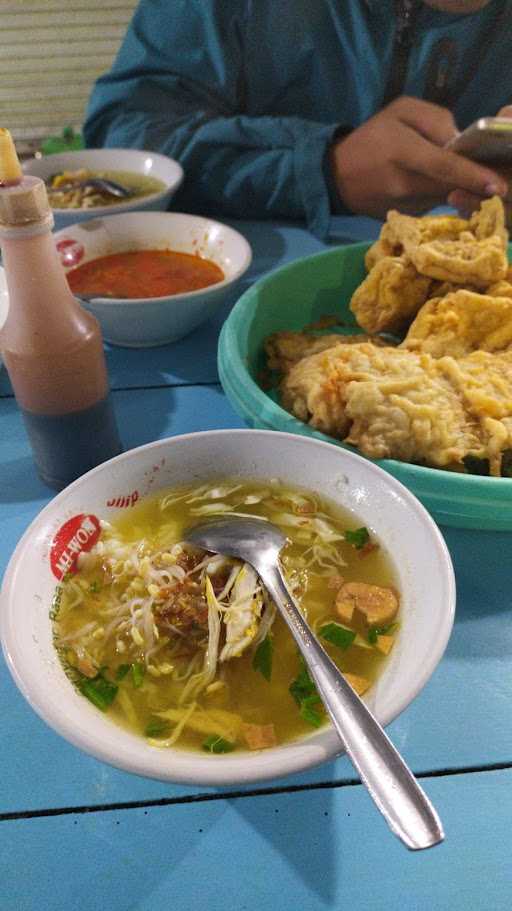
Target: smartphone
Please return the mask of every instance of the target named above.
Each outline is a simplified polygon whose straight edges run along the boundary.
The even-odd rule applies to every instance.
[[[512,118],[484,117],[477,120],[448,143],[445,147],[475,161],[497,165],[502,164],[512,165]]]

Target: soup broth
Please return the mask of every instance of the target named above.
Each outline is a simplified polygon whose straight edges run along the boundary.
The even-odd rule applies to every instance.
[[[217,753],[268,747],[294,740],[327,723],[327,717],[293,639],[252,569],[239,561],[209,554],[182,542],[184,529],[214,515],[239,514],[270,518],[287,536],[288,542],[282,553],[282,569],[303,613],[333,660],[358,692],[364,692],[375,680],[396,637],[398,600],[392,568],[383,548],[362,528],[355,527],[354,517],[311,493],[277,483],[229,479],[217,484],[171,490],[146,499],[104,527],[99,541],[89,553],[81,555],[78,570],[57,587],[53,612],[55,645],[65,669],[81,692],[115,721],[148,739],[153,746],[175,746]],[[347,606],[356,593],[354,614],[347,620]]]
[[[83,168],[77,170],[61,172],[50,177],[46,182],[52,208],[63,209],[92,208],[102,206],[114,206],[121,203],[126,202],[126,198],[114,196],[95,187],[81,185],[83,181],[95,178],[102,178],[114,181],[131,192],[129,199],[132,200],[163,192],[166,188],[165,183],[159,179],[151,176],[123,170],[91,170]]]

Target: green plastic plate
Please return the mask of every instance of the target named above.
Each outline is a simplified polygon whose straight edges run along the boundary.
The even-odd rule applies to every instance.
[[[222,386],[233,407],[249,426],[290,432],[314,437],[348,449],[355,450],[299,421],[286,411],[258,385],[257,378],[264,366],[263,343],[266,337],[279,330],[297,330],[325,315],[335,314],[343,320],[348,328],[357,325],[347,306],[352,293],[365,276],[364,255],[369,245],[365,242],[333,249],[298,260],[276,270],[257,282],[241,296],[224,324],[219,341],[218,366]],[[512,530],[512,479],[480,477],[427,468],[393,460],[375,460],[379,465],[400,481],[417,496],[440,525],[487,530]]]

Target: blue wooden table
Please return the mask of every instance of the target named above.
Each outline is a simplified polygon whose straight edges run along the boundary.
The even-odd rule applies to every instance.
[[[4,663],[0,660],[0,911],[129,911],[241,911],[341,909],[427,911],[499,911],[512,908],[512,535],[442,529],[454,560],[458,589],[457,619],[445,657],[419,697],[387,730],[435,803],[446,828],[446,842],[430,851],[410,855],[389,833],[345,757],[295,777],[248,788],[202,789],[162,783],[125,774],[82,754],[46,727],[16,690]],[[216,370],[216,342],[232,300],[217,318],[177,344],[146,350],[110,349],[107,354],[115,405],[126,448],[182,432],[243,425],[222,393]],[[22,424],[5,371],[0,371],[0,576],[19,537],[51,496],[35,474]],[[254,261],[244,285],[285,262],[320,250],[324,246],[298,225],[234,222],[253,245]],[[335,219],[329,243],[336,244],[375,237],[379,226],[369,219]]]

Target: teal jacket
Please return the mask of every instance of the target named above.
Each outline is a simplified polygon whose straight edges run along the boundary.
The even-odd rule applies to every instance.
[[[398,77],[391,93],[425,97],[451,106],[460,129],[479,116],[495,114],[500,107],[512,101],[512,1],[493,0],[479,12],[467,15],[446,14],[422,5],[418,15],[412,46],[397,74],[396,20],[393,0],[141,0],[111,71],[97,81],[91,97],[83,132],[88,146],[145,148],[165,153],[181,162],[187,178],[173,202],[174,209],[239,217],[289,217],[304,220],[318,236],[326,236],[334,200],[325,153],[334,136],[363,123],[389,99],[389,80]]]

